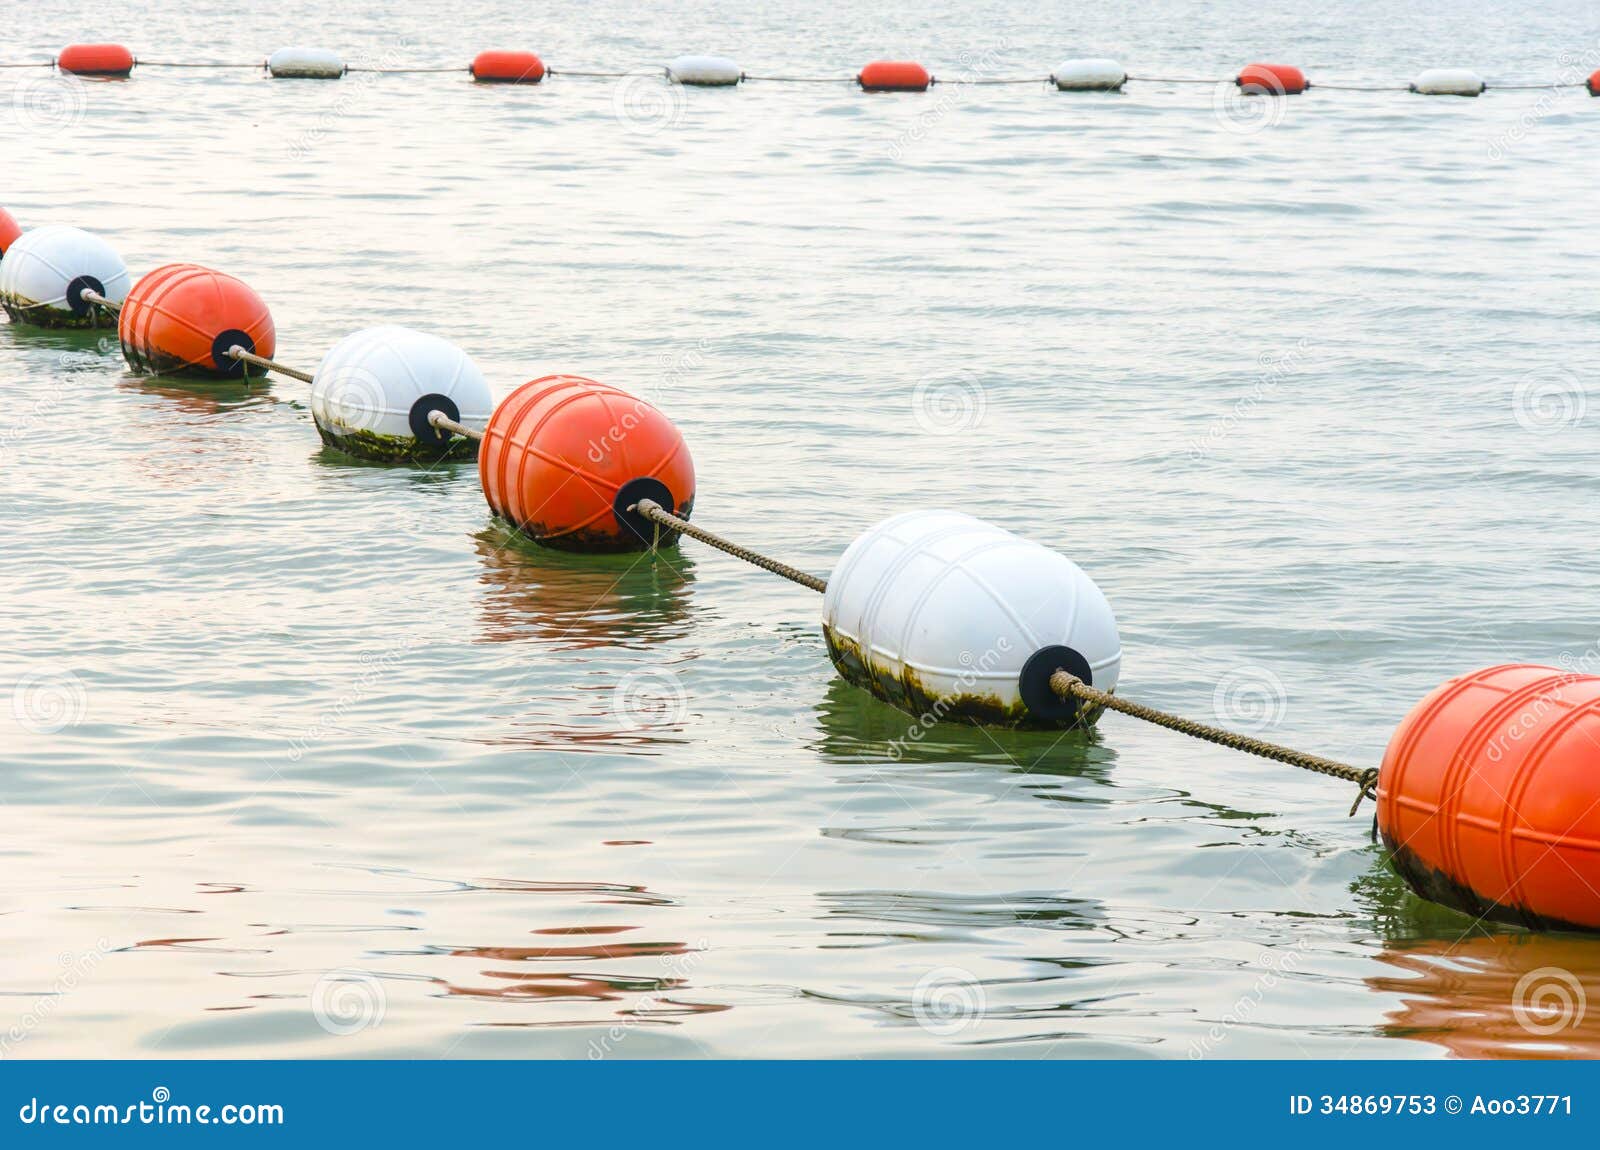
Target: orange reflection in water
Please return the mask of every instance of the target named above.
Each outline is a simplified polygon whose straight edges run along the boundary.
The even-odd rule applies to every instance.
[[[1401,995],[1402,1003],[1382,1029],[1391,1036],[1429,1041],[1462,1058],[1568,1059],[1600,1057],[1600,940],[1558,935],[1500,934],[1455,941],[1431,940],[1392,945],[1378,960],[1404,973],[1365,980],[1376,991]]]

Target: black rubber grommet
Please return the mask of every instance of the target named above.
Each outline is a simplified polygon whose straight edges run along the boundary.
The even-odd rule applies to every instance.
[[[245,374],[246,365],[243,361],[234,359],[228,354],[232,347],[237,346],[254,355],[256,348],[253,339],[240,329],[228,329],[217,336],[213,342],[211,352],[214,368],[223,375],[238,376]]]
[[[460,412],[456,403],[447,396],[440,394],[428,394],[418,399],[412,406],[408,415],[409,426],[415,439],[420,443],[433,446],[441,446],[450,441],[454,433],[435,426],[428,419],[433,410],[441,412],[453,421],[460,422]]]
[[[1062,698],[1050,687],[1049,680],[1058,669],[1063,669],[1089,685],[1093,685],[1092,671],[1088,662],[1079,652],[1067,646],[1055,645],[1042,648],[1030,656],[1019,675],[1019,693],[1030,714],[1037,719],[1057,723],[1069,722],[1076,717],[1082,704],[1076,697]]]
[[[618,491],[613,503],[613,513],[619,525],[647,545],[657,536],[657,524],[636,512],[626,510],[642,499],[651,499],[669,513],[675,512],[676,508],[671,492],[660,480],[649,477],[640,477],[626,482]]]
[[[94,305],[83,299],[80,294],[84,288],[90,289],[102,297],[106,295],[104,284],[94,276],[80,275],[69,283],[66,290],[66,302],[74,314],[80,316],[87,315]]]

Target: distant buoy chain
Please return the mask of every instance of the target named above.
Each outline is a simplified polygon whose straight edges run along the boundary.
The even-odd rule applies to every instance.
[[[1059,91],[1120,91],[1129,83],[1233,83],[1247,93],[1276,96],[1298,95],[1316,87],[1339,91],[1408,91],[1419,94],[1475,97],[1495,88],[1512,89],[1585,87],[1591,96],[1600,96],[1600,67],[1583,80],[1531,83],[1490,84],[1471,69],[1447,67],[1427,69],[1405,84],[1372,85],[1331,82],[1315,85],[1298,66],[1275,63],[1250,63],[1231,76],[1207,78],[1132,75],[1115,59],[1087,57],[1066,60],[1045,76],[998,77],[968,74],[942,80],[919,62],[875,59],[848,75],[800,76],[749,74],[733,59],[719,55],[685,54],[653,69],[675,84],[703,87],[732,87],[748,81],[824,83],[851,83],[868,92],[922,92],[937,84],[1050,83]],[[62,49],[53,60],[37,62],[77,76],[126,79],[137,68],[258,68],[274,78],[337,80],[354,71],[381,73],[462,72],[481,84],[538,84],[549,76],[620,77],[639,72],[552,69],[534,52],[523,50],[492,50],[481,52],[465,67],[351,67],[336,50],[290,45],[254,62],[166,61],[141,59],[119,44],[74,44]]]
[[[266,303],[239,279],[192,263],[164,264],[132,284],[121,258],[103,241],[79,229],[54,224],[24,232],[0,209],[0,302],[15,324],[80,327],[114,315],[124,356],[134,371],[228,377],[263,368],[309,382],[312,419],[327,447],[364,459],[412,465],[473,458],[490,512],[543,546],[578,552],[644,551],[669,546],[685,534],[823,594],[821,629],[828,655],[843,678],[926,723],[943,721],[1016,728],[1086,729],[1108,708],[1207,741],[1358,784],[1357,799],[1377,798],[1376,824],[1398,873],[1421,896],[1473,915],[1544,929],[1600,930],[1600,677],[1529,666],[1494,667],[1451,680],[1417,705],[1395,731],[1379,768],[1359,768],[1168,714],[1115,695],[1124,656],[1114,611],[1094,579],[1067,557],[967,514],[933,509],[909,510],[872,526],[849,544],[828,580],[812,576],[689,523],[696,497],[695,466],[683,436],[662,411],[620,389],[577,375],[555,375],[523,383],[496,406],[483,375],[464,350],[435,336],[396,325],[368,328],[338,342],[309,374],[276,362],[276,332]],[[915,82],[915,74],[893,71],[875,82]]]

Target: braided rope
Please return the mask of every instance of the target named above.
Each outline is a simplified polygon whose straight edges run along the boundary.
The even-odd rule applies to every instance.
[[[297,379],[307,383],[313,382],[312,374],[300,371],[246,351],[236,344],[227,351],[228,356],[236,360]]]
[[[1350,811],[1354,815],[1363,798],[1375,797],[1379,771],[1375,768],[1361,768],[1170,714],[1117,696],[1089,685],[1063,669],[1059,669],[1050,677],[1049,686],[1062,698],[1074,697],[1199,739],[1265,758],[1355,783],[1360,789]]]
[[[457,435],[480,441],[484,440],[484,432],[471,428],[452,419],[443,412],[438,410],[431,410],[428,416],[429,423],[435,427],[447,430]]]
[[[668,527],[770,572],[820,593],[827,590],[826,581],[731,542],[691,524],[686,520],[668,512],[653,500],[643,499],[628,508],[659,525]]]

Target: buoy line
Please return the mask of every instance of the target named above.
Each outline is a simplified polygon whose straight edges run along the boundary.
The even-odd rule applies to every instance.
[[[1379,768],[1364,769],[1160,711],[1115,695],[1123,655],[1115,612],[1094,579],[1065,555],[965,513],[922,508],[893,515],[861,531],[823,580],[689,523],[697,494],[694,464],[683,435],[662,411],[621,389],[577,375],[550,375],[522,383],[496,405],[485,377],[463,349],[430,333],[393,325],[365,328],[338,341],[308,374],[276,361],[276,330],[265,302],[243,280],[197,264],[165,263],[133,281],[117,252],[82,229],[53,223],[26,231],[0,207],[0,307],[24,327],[89,327],[114,314],[123,357],[134,372],[236,379],[252,365],[309,383],[311,419],[327,447],[368,461],[415,465],[474,459],[489,512],[540,546],[575,552],[639,552],[669,547],[685,534],[822,594],[821,629],[830,659],[841,678],[915,717],[908,740],[941,720],[1008,728],[1085,729],[1109,709],[1200,739],[1356,783],[1360,799],[1376,796],[1375,824],[1396,872],[1417,895],[1476,917],[1531,927],[1600,932],[1600,778],[1593,766],[1600,735],[1600,675],[1527,665],[1495,666],[1451,678],[1415,705],[1391,735]],[[1112,61],[1091,61],[1057,83],[1114,84],[1125,78]],[[512,52],[481,65],[512,83],[538,63]],[[727,82],[732,62],[675,61],[688,74]],[[1438,91],[1482,83],[1453,72],[1427,82]],[[343,69],[339,61],[303,56],[282,66]],[[1303,76],[1282,69],[1284,90],[1303,91]]]
[[[1379,772],[1377,768],[1361,768],[1164,712],[1093,687],[1064,668],[1057,668],[1048,678],[1048,686],[1063,700],[1075,699],[1118,712],[1182,734],[1261,757],[1356,783],[1360,788],[1348,814],[1353,816],[1364,798],[1375,798]],[[819,593],[827,593],[827,581],[728,540],[669,513],[649,499],[643,499],[628,509],[659,525],[664,526]]]
[[[936,85],[1004,85],[1053,83],[1059,91],[1119,91],[1128,83],[1208,85],[1235,83],[1245,94],[1284,96],[1301,94],[1315,87],[1348,92],[1408,91],[1416,94],[1476,97],[1490,90],[1546,90],[1586,87],[1592,96],[1600,96],[1600,68],[1581,81],[1492,84],[1466,68],[1430,68],[1404,85],[1314,84],[1298,66],[1253,62],[1234,75],[1214,78],[1131,75],[1115,59],[1077,58],[1067,60],[1046,76],[1013,78],[966,76],[941,79],[915,61],[874,60],[848,76],[800,76],[749,74],[727,56],[682,55],[664,65],[648,65],[626,71],[550,68],[533,52],[496,50],[482,52],[466,67],[444,65],[399,67],[348,65],[336,51],[300,46],[281,48],[261,62],[199,62],[141,59],[119,44],[73,44],[49,61],[0,63],[0,68],[53,67],[66,74],[125,79],[137,68],[264,69],[271,77],[335,80],[351,73],[399,75],[464,73],[481,83],[539,84],[547,75],[615,79],[661,72],[669,82],[700,87],[734,86],[748,81],[811,84],[857,84],[866,92],[924,92]]]

